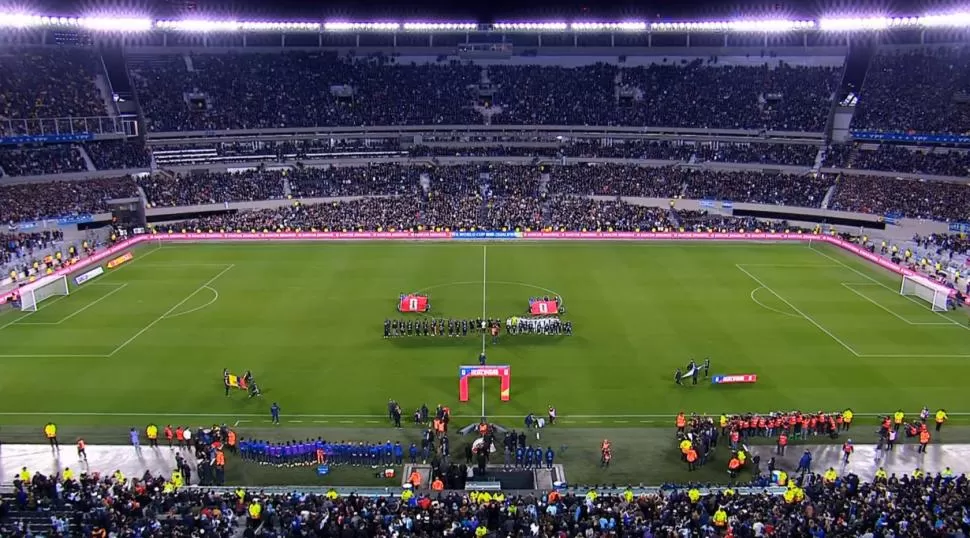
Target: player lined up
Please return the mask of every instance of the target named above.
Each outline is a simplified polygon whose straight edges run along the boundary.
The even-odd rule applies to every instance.
[[[386,319],[384,323],[384,338],[389,338],[413,336],[464,337],[471,335],[479,335],[490,332],[491,327],[497,326],[499,320],[476,318],[478,319],[426,318],[416,320]]]
[[[530,334],[547,335],[572,335],[572,322],[568,321],[564,321],[558,318],[526,318],[514,316],[506,319],[506,332],[510,335]]]

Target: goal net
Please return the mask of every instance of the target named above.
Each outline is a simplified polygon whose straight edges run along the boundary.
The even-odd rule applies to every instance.
[[[918,277],[904,276],[902,282],[900,294],[904,296],[914,296],[930,303],[933,311],[943,312],[947,311],[947,300],[949,296],[949,291],[944,287]]]
[[[57,277],[44,278],[19,289],[21,304],[21,311],[36,311],[40,302],[51,297],[69,295],[69,288],[66,276],[62,275]]]

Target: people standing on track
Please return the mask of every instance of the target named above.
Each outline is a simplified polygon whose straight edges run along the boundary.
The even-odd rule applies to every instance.
[[[280,408],[275,401],[270,408],[272,423],[279,426],[280,420]]]
[[[79,461],[87,462],[86,447],[85,441],[81,437],[77,441],[77,453]]]
[[[52,422],[48,422],[44,428],[44,433],[52,449],[59,451],[59,445],[57,439],[57,429],[56,425]]]

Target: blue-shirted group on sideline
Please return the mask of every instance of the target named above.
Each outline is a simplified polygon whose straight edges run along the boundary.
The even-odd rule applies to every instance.
[[[316,464],[366,466],[371,465],[400,465],[404,463],[405,449],[400,442],[390,442],[380,443],[344,441],[338,442],[330,442],[319,438],[315,439],[298,440],[276,443],[262,440],[242,439],[239,444],[240,456],[244,459],[268,465],[287,466],[312,465]],[[412,443],[408,450],[410,463],[414,463],[418,455],[418,448]]]

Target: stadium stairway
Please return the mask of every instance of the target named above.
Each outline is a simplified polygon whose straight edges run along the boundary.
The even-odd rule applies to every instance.
[[[96,167],[85,148],[82,145],[78,145],[74,147],[77,149],[85,164],[87,171],[91,172],[93,171],[97,171]]]
[[[829,205],[835,194],[836,190],[836,184],[832,184],[828,189],[822,201],[821,205],[821,209],[828,209]]]

